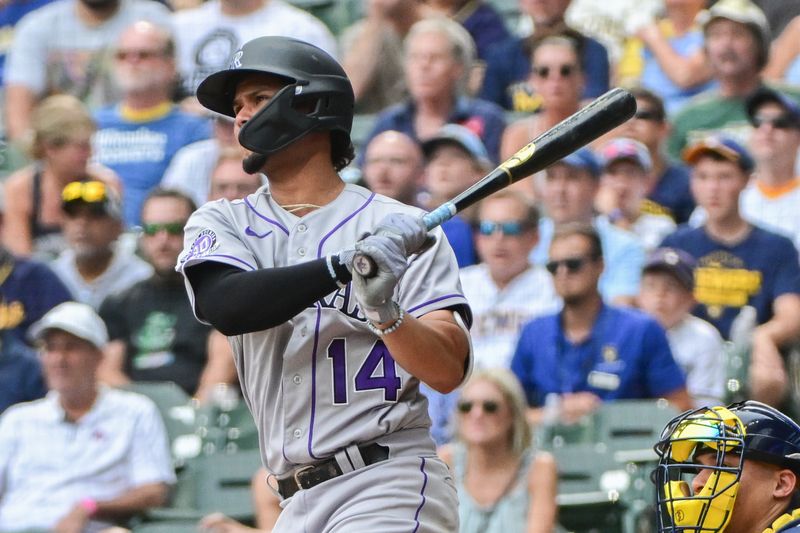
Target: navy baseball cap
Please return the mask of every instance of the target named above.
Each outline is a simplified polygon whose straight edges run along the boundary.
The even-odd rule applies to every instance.
[[[776,90],[766,86],[762,86],[746,99],[746,109],[749,120],[755,126],[754,119],[757,111],[762,104],[769,102],[774,102],[783,108],[785,113],[792,119],[794,127],[800,129],[800,105],[788,96]]]
[[[742,145],[730,138],[721,136],[709,136],[698,141],[688,146],[682,153],[683,160],[690,165],[694,165],[703,155],[714,154],[720,157],[738,165],[744,172],[749,173],[754,169],[755,165],[753,160],[749,153]]]
[[[690,291],[694,289],[694,270],[697,264],[693,256],[682,250],[668,247],[654,249],[647,258],[643,268],[643,273],[654,272],[664,272],[669,274],[676,278],[682,285]]]
[[[62,209],[69,215],[73,215],[76,209],[81,206],[87,206],[93,211],[100,214],[104,214],[112,218],[118,219],[122,219],[122,213],[121,204],[115,192],[104,183],[98,180],[89,180],[87,181],[74,181],[66,185],[62,191]]]
[[[429,159],[436,149],[443,144],[448,144],[455,145],[461,148],[484,168],[488,169],[493,166],[490,158],[483,142],[478,135],[466,127],[458,124],[451,123],[444,126],[433,136],[421,144],[422,149],[426,159]]]
[[[595,178],[600,176],[602,168],[599,159],[590,149],[583,147],[571,153],[556,163],[561,163],[576,168],[588,171]]]

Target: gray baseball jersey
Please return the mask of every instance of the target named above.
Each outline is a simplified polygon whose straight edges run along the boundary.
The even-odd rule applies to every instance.
[[[279,477],[297,466],[331,456],[351,444],[378,442],[389,447],[391,457],[433,455],[435,450],[428,431],[427,401],[418,389],[418,380],[396,364],[382,341],[369,331],[349,284],[313,304],[287,322],[273,328],[230,338],[244,395],[259,428],[263,461],[271,472]],[[387,214],[401,212],[421,216],[423,212],[349,183],[334,201],[300,218],[280,208],[265,187],[243,200],[209,202],[192,215],[185,229],[185,248],[178,261],[178,271],[204,261],[215,261],[247,270],[289,266],[348,249],[366,232],[373,230]],[[415,257],[397,287],[394,299],[410,314],[417,317],[442,308],[467,305],[459,284],[458,269],[453,252],[440,229],[435,229],[436,243],[431,249]],[[194,292],[187,280],[187,290],[194,309]],[[268,303],[270,294],[252,295]]]

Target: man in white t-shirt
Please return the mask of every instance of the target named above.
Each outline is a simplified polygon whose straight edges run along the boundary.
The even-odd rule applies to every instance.
[[[175,482],[164,424],[155,405],[149,399],[134,393],[106,388],[99,385],[95,376],[103,358],[102,347],[107,343],[108,337],[103,321],[88,305],[75,302],[66,302],[54,308],[29,329],[30,338],[41,345],[42,368],[50,391],[44,399],[12,406],[0,418],[0,531],[15,531],[31,529],[69,532],[96,533],[114,524],[122,523],[133,515],[165,503],[169,486]]]
[[[337,52],[336,41],[328,28],[317,18],[283,0],[210,0],[196,8],[179,11],[174,15],[174,22],[178,56],[178,67],[186,93],[193,96],[199,83],[210,74],[227,68],[235,52],[246,42],[261,36],[280,36],[296,38],[317,46],[336,58]]]
[[[800,108],[794,101],[774,89],[762,87],[747,100],[747,114],[754,129],[749,144],[756,166],[752,179],[740,198],[740,207],[743,217],[755,224],[787,236],[800,248],[800,180],[795,173],[797,155],[800,148]]]
[[[653,316],[665,329],[673,356],[686,375],[687,389],[696,407],[722,403],[725,384],[725,369],[723,340],[714,326],[690,313],[696,302],[693,296],[695,259],[685,251],[671,248],[658,248],[649,255],[643,269],[639,305],[647,313]]]

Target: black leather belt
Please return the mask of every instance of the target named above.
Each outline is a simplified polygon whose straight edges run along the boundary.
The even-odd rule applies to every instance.
[[[277,480],[278,491],[284,499],[291,497],[298,491],[302,489],[307,489],[344,474],[335,458],[332,457],[321,462],[299,467],[287,478]],[[375,443],[358,447],[365,466],[371,465],[387,459],[389,455],[388,447]]]

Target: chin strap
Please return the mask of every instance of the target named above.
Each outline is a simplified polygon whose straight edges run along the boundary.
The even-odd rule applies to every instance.
[[[769,528],[765,529],[763,533],[774,533],[779,532],[782,528],[786,526],[791,522],[796,520],[800,520],[800,509],[795,509],[790,513],[784,514],[774,521]]]

